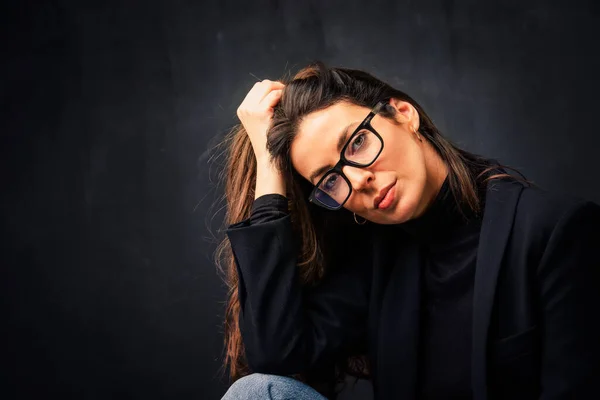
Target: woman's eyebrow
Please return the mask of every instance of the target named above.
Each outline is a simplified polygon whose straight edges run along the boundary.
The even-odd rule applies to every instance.
[[[347,125],[341,130],[338,138],[337,147],[337,152],[341,152],[342,148],[347,141],[347,137],[350,132],[350,128],[354,125],[361,122],[359,121],[353,121]],[[326,171],[333,167],[330,165],[326,165],[321,167],[316,170],[310,175],[309,179],[311,183],[319,176]]]

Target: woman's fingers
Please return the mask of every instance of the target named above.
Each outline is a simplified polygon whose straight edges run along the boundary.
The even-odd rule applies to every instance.
[[[266,96],[274,90],[279,90],[286,86],[280,82],[276,81],[266,80],[260,81],[262,82],[257,82],[252,90],[255,90],[256,94],[254,99],[259,103],[263,100],[265,96]]]
[[[250,92],[253,93],[253,96],[257,96],[256,100],[260,101],[266,95],[271,91],[277,89],[282,89],[285,85],[278,81],[273,81],[266,79],[260,82],[256,82]]]
[[[260,114],[266,112],[274,106],[273,101],[279,97],[280,99],[280,92],[278,92],[274,95],[270,95],[274,91],[281,91],[286,86],[278,81],[263,80],[254,84],[251,90],[247,94],[238,109],[238,117],[244,114]],[[270,97],[265,103],[264,100],[268,96]]]
[[[265,96],[261,102],[264,106],[270,109],[272,109],[279,101],[280,100],[282,95],[283,89],[275,89],[270,92]]]

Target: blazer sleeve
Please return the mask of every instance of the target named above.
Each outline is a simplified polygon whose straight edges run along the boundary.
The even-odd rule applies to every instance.
[[[359,246],[348,246],[344,252],[348,257],[340,258],[335,271],[326,275],[316,287],[307,288],[301,285],[297,263],[297,251],[290,216],[285,216],[274,220],[252,225],[243,222],[230,226],[226,232],[231,244],[239,278],[239,295],[241,306],[239,322],[248,365],[255,372],[285,375],[304,372],[332,362],[337,355],[354,347],[363,345],[366,337],[366,320],[370,276],[368,272],[370,265],[363,263],[366,248]]]
[[[542,311],[542,334],[541,399],[548,400],[553,399],[600,398],[600,326],[598,308],[600,301],[600,260],[597,253],[600,248],[600,206],[592,202],[586,201],[579,203],[564,213],[552,232],[541,260],[538,272]]]

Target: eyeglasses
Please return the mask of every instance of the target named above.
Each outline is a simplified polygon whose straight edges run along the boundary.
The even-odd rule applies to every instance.
[[[350,196],[352,191],[352,187],[348,178],[343,174],[342,170],[343,166],[347,165],[359,168],[367,167],[373,164],[383,149],[383,140],[376,130],[372,127],[370,123],[372,119],[387,103],[381,100],[372,110],[355,130],[350,137],[342,149],[340,155],[340,159],[336,165],[327,171],[315,186],[309,197],[309,201],[315,204],[330,210],[338,210],[343,206]]]

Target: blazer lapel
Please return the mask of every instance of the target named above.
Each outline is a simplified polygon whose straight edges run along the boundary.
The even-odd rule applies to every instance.
[[[517,203],[524,186],[519,183],[497,180],[493,180],[488,183],[486,194],[486,200],[477,255],[473,300],[472,373],[472,387],[475,400],[487,400],[486,361],[488,333],[498,274],[500,269],[504,252],[512,227]]]

